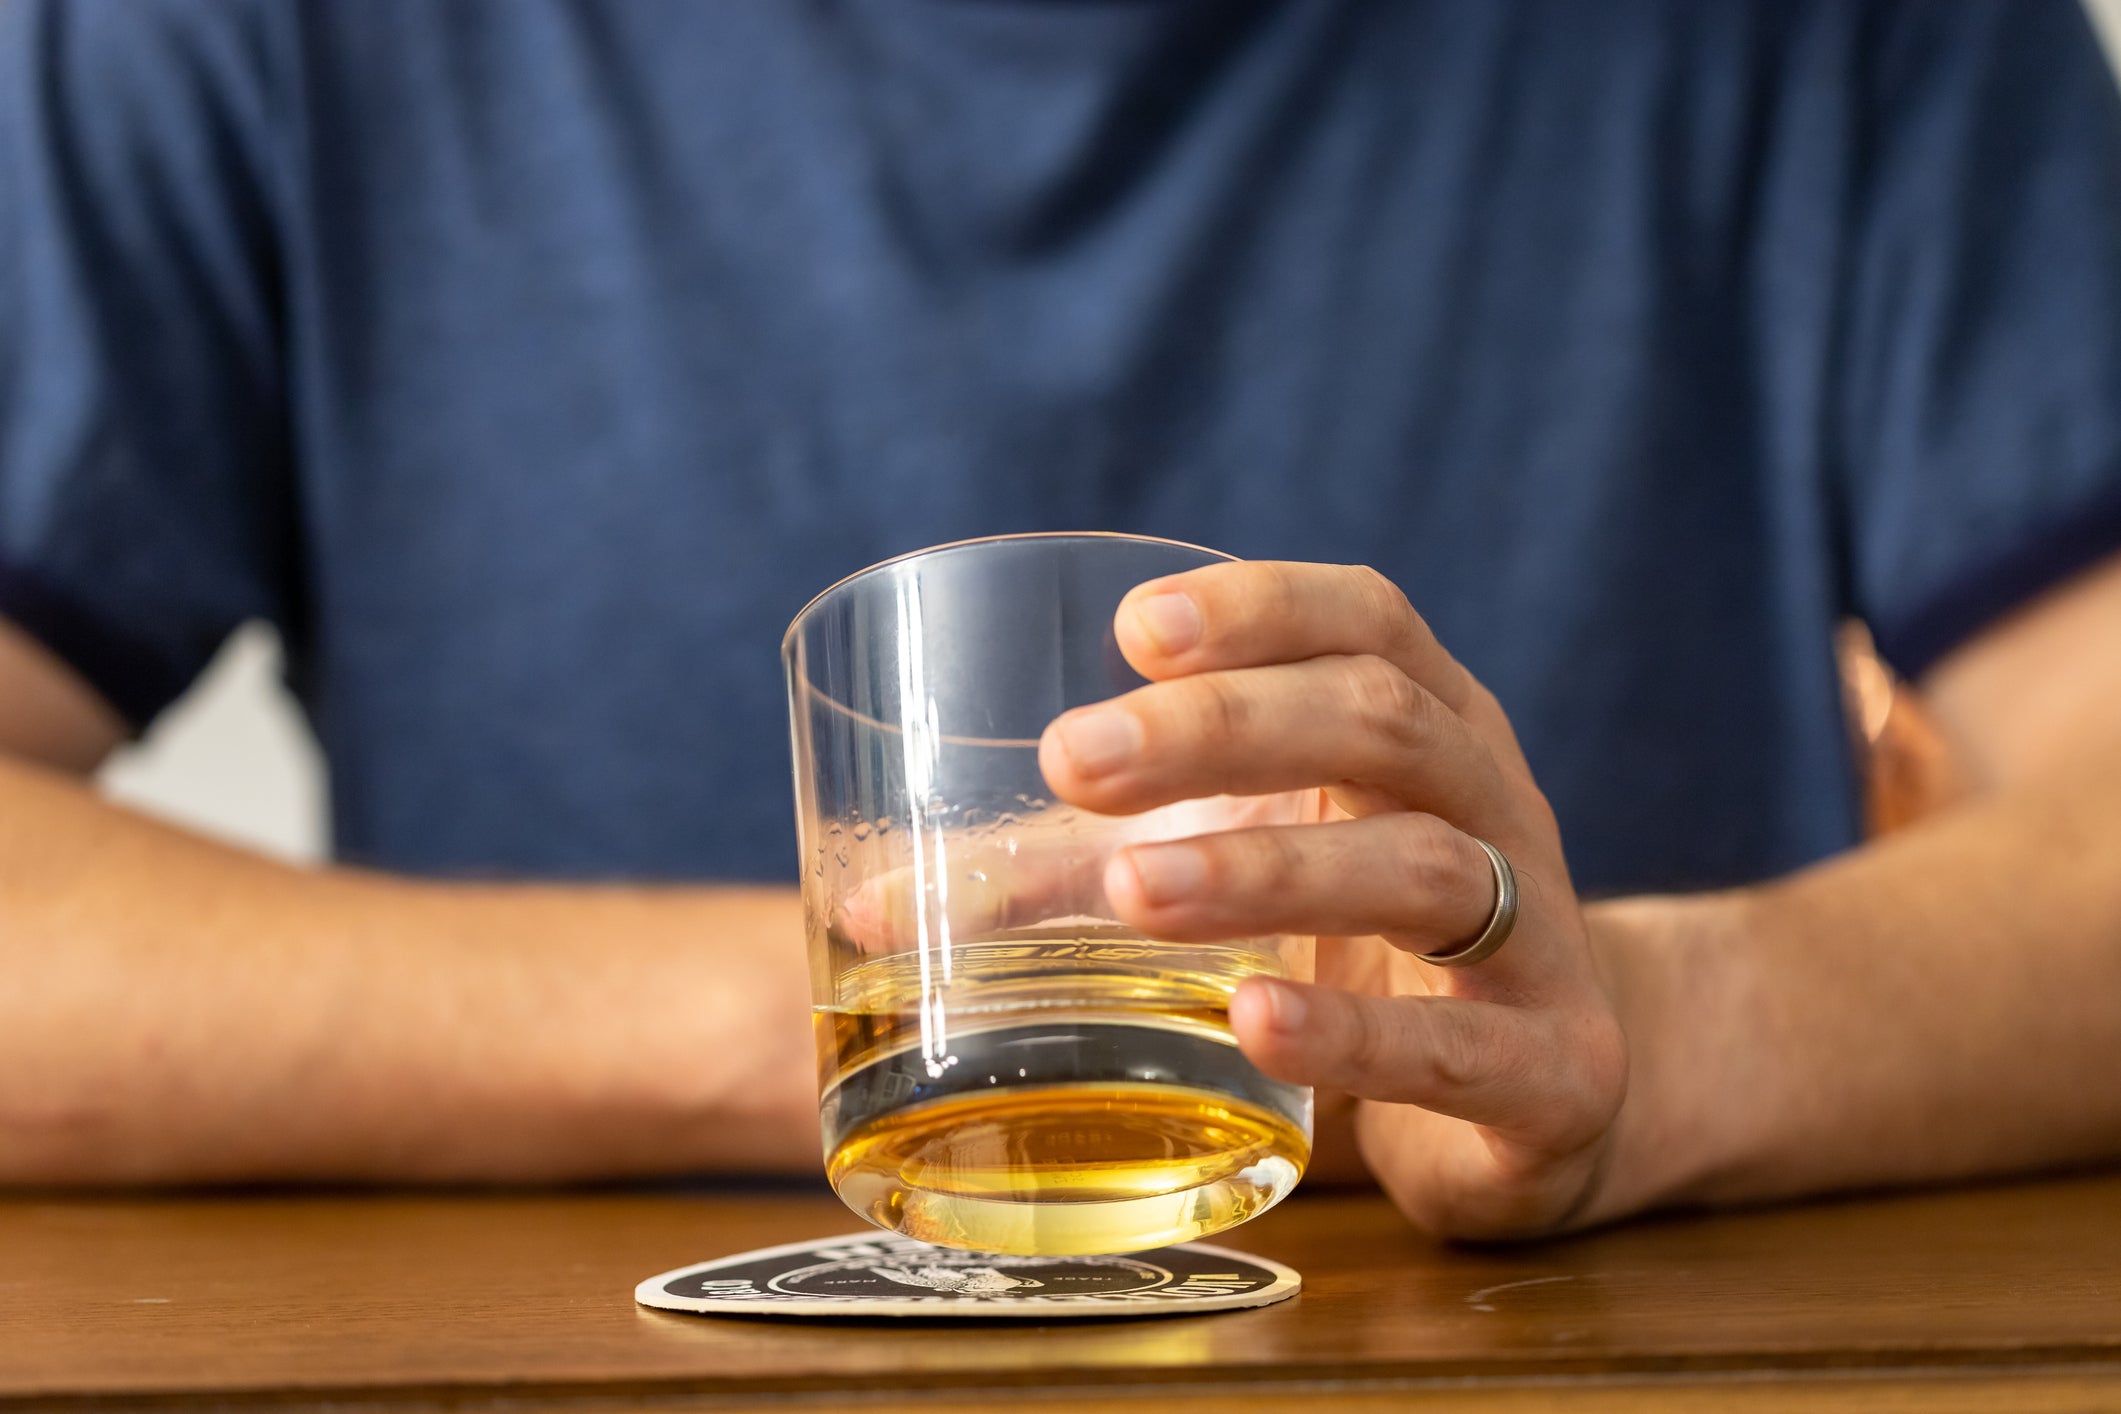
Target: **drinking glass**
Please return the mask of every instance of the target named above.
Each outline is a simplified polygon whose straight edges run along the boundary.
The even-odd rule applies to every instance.
[[[792,623],[782,648],[790,699],[802,875],[828,1175],[840,1198],[873,1224],[939,1245],[1018,1254],[1115,1254],[1218,1232],[1266,1210],[1293,1189],[1310,1154],[1311,1092],[1263,1075],[1237,1048],[1229,1026],[1228,999],[1246,976],[1311,977],[1312,939],[1272,935],[1210,944],[1157,940],[1122,923],[1102,888],[1105,864],[1122,845],[1317,818],[1317,792],[1192,800],[1131,816],[1098,816],[1054,799],[1036,762],[1039,735],[1058,714],[1144,685],[1114,641],[1115,608],[1133,585],[1231,557],[1173,542],[1110,534],[1039,534],[973,540],[918,552],[863,570],[820,594]]]

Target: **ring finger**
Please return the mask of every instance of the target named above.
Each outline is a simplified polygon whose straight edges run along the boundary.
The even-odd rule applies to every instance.
[[[1340,936],[1378,934],[1409,952],[1447,951],[1480,933],[1495,907],[1494,872],[1487,856],[1472,838],[1430,814],[1393,812],[1333,823],[1236,830],[1121,850],[1106,867],[1105,892],[1124,918],[1153,936],[1197,942],[1270,933]]]

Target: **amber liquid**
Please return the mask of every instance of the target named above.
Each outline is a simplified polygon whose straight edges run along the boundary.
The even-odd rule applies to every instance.
[[[1309,1155],[1310,1093],[1264,1076],[1237,1049],[1227,1021],[1229,995],[1245,976],[1280,970],[1274,954],[1243,946],[1181,945],[1078,935],[959,944],[947,983],[930,973],[926,1010],[918,959],[902,954],[856,962],[841,974],[840,1006],[818,1008],[828,1175],[844,1202],[877,1225],[939,1245],[1010,1253],[1064,1255],[1131,1251],[1197,1238],[1240,1223],[1278,1202],[1294,1186]]]

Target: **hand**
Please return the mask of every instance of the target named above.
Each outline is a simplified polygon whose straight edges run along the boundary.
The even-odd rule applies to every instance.
[[[1124,920],[1154,936],[1198,942],[1278,933],[1320,936],[1319,983],[1251,980],[1232,998],[1231,1022],[1244,1052],[1267,1074],[1356,1096],[1356,1134],[1366,1161],[1403,1212],[1427,1230],[1465,1238],[1524,1235],[1564,1228],[1590,1209],[1627,1082],[1627,1050],[1565,864],[1557,826],[1496,699],[1443,649],[1397,588],[1367,568],[1238,561],[1140,585],[1122,603],[1114,624],[1122,652],[1151,685],[1056,719],[1041,741],[1040,761],[1050,786],[1068,802],[1103,813],[1132,814],[1187,798],[1322,788],[1328,805],[1323,823],[1237,830],[1121,850],[1108,865],[1103,887]],[[1494,870],[1471,836],[1491,841],[1516,868],[1521,912],[1510,940],[1488,960],[1459,970],[1419,963],[1414,953],[1447,951],[1479,934],[1495,904]]]

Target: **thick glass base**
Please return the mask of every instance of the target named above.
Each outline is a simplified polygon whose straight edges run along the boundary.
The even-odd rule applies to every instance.
[[[1223,1093],[1164,1083],[1074,1083],[995,1086],[894,1110],[850,1129],[828,1158],[828,1174],[837,1193],[860,1215],[879,1226],[937,1245],[1014,1254],[1079,1255],[1135,1251],[1201,1238],[1257,1216],[1292,1191],[1309,1156],[1308,1125]],[[1245,1064],[1233,1046],[1209,1043],[1225,1062]]]

